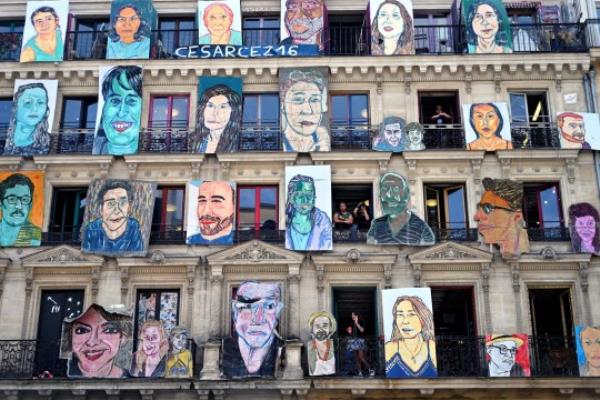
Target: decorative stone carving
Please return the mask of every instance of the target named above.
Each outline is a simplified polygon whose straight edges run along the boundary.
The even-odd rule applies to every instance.
[[[361,254],[359,250],[353,248],[348,251],[346,255],[346,260],[351,263],[360,262],[361,256]]]
[[[557,256],[556,252],[554,248],[547,246],[549,247],[544,247],[540,252],[540,256],[545,260],[556,260]]]
[[[477,258],[470,254],[453,247],[447,247],[438,252],[432,253],[424,257],[427,259],[441,259],[445,260],[460,259],[472,259]]]
[[[421,287],[422,268],[421,264],[412,264],[413,274],[414,283],[415,287]]]
[[[164,253],[162,251],[158,250],[154,250],[151,255],[151,262],[155,264],[160,264],[164,263],[165,259],[166,258]]]
[[[52,263],[57,262],[63,264],[70,262],[83,262],[88,260],[80,253],[76,253],[67,248],[60,248],[59,250],[53,253],[48,253],[47,257],[36,260],[36,261],[41,262],[45,262]]]
[[[580,262],[579,265],[579,271],[580,283],[582,290],[582,291],[587,292],[589,284],[588,280],[589,272],[589,262]]]
[[[485,292],[489,292],[490,285],[489,281],[490,273],[490,264],[488,263],[482,263],[481,266],[482,289]]]
[[[511,273],[513,289],[516,294],[520,291],[520,267],[518,263],[511,263],[510,265],[511,269]]]
[[[248,260],[254,262],[258,262],[264,260],[285,259],[284,257],[269,250],[261,246],[261,244],[257,241],[253,241],[251,247],[244,250],[231,256],[226,258],[226,260]]]
[[[324,269],[325,271],[324,265],[320,264],[316,264],[317,280],[317,288],[320,293],[324,290]]]
[[[392,272],[393,264],[384,264],[384,274],[385,288],[387,289],[391,289],[392,287]]]

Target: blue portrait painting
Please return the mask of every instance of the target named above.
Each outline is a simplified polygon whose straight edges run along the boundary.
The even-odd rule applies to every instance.
[[[108,38],[106,59],[148,59],[150,55],[152,30],[157,28],[157,13],[153,5],[152,0],[113,0],[111,10],[110,28]]]

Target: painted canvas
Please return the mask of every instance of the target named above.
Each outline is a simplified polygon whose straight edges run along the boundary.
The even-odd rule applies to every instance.
[[[239,286],[231,303],[231,308],[233,327],[233,337],[223,339],[222,355],[223,353],[222,368],[223,374],[226,378],[235,379],[273,377],[281,351],[281,344],[278,338],[277,328],[281,312],[284,307],[282,292],[280,284],[275,282],[267,282],[245,281]]]
[[[325,0],[281,0],[280,33],[281,45],[317,45],[320,51],[324,50],[327,38],[327,10]]]
[[[287,189],[286,202],[286,236],[285,247],[290,250],[303,251],[332,250],[332,216],[331,193],[331,170],[329,165],[321,166],[286,166],[285,171],[285,180]]]
[[[141,327],[146,321],[159,318],[167,334],[178,324],[178,317],[179,292],[175,291],[164,291],[145,291],[139,294],[137,305],[136,327]]]
[[[169,348],[169,336],[160,320],[149,319],[144,322],[139,329],[137,343],[137,349],[133,356],[132,364],[130,370],[130,375],[134,377],[146,377],[159,378],[165,376],[167,359]]]
[[[187,234],[186,241],[187,245],[233,245],[235,206],[235,181],[215,181],[193,180],[187,184],[186,191],[188,213],[186,227]]]
[[[59,62],[63,60],[65,35],[68,23],[69,9],[69,0],[46,0],[44,1],[31,1],[27,2],[26,16],[23,31],[23,38],[20,57],[20,62]]]
[[[198,14],[197,18],[199,33],[199,39],[198,43],[202,45],[233,45],[240,46],[243,44],[242,33],[242,16],[240,4],[240,0],[200,0],[198,3]]]
[[[373,140],[373,150],[380,151],[395,152],[399,153],[403,151],[406,143],[406,131],[405,133],[406,122],[403,118],[395,116],[389,116],[384,118],[383,122],[380,124],[378,134]]]
[[[529,251],[529,241],[522,210],[523,186],[521,182],[503,179],[483,178],[482,183],[485,190],[479,202],[474,218],[478,225],[478,231],[486,244],[498,244],[503,258],[513,258]]]
[[[367,243],[372,244],[419,246],[429,246],[435,244],[435,235],[428,225],[410,209],[410,187],[407,179],[393,171],[381,175],[379,182],[379,199],[383,216],[374,219],[367,234]]]
[[[463,104],[465,140],[467,144],[467,149],[472,150],[480,150],[491,151],[513,149],[510,125],[510,119],[507,104],[503,102],[492,102],[488,103],[483,103]]]
[[[531,376],[529,348],[528,334],[514,334],[508,335],[494,334],[485,336],[486,352],[486,359],[488,367],[488,373],[490,377],[526,377]]]
[[[42,171],[23,171],[19,172],[5,171],[0,171],[0,247],[36,247],[41,245],[41,231],[43,224],[44,200],[44,180],[45,176]]]
[[[156,29],[158,21],[156,11],[151,0],[112,0],[111,8],[110,27],[107,42],[107,48],[106,59],[148,59],[150,55],[152,30]]]
[[[128,66],[100,67],[99,92],[95,133],[92,154],[98,154],[127,155],[136,153],[138,149],[141,124],[142,101],[142,70],[140,66],[132,65]]]
[[[430,288],[401,288],[382,290],[382,302],[385,343],[385,355],[386,377],[391,378],[432,378],[437,377],[437,364],[432,301]]]
[[[307,345],[307,350],[309,373],[312,376],[317,376],[332,375],[336,373],[335,344],[333,338],[337,329],[337,323],[335,318],[331,313],[324,311],[319,311],[311,314],[308,322],[311,338]]]
[[[151,226],[151,221],[154,203],[154,194],[155,184],[146,182],[110,179],[95,179],[89,185],[82,232],[82,252],[91,253],[109,256],[143,256],[147,253]]]
[[[67,359],[67,378],[125,378],[132,359],[133,326],[131,313],[121,309],[106,309],[97,304],[92,304],[84,313],[72,318],[65,318],[62,329],[60,358]]]
[[[328,108],[328,70],[324,68],[279,68],[281,110],[281,121],[282,139],[284,151],[294,152],[330,151],[330,138]]]
[[[582,326],[580,325],[575,327],[576,345],[577,356],[580,376],[585,377],[596,377],[600,376],[600,326]]]
[[[597,209],[591,204],[586,202],[573,204],[569,208],[569,227],[572,246],[572,251],[576,253],[590,253],[600,255],[600,234],[598,230],[600,226],[600,215]]]
[[[196,133],[193,147],[195,152],[209,154],[239,151],[239,137],[242,121],[242,77],[199,77],[199,83]]]
[[[423,142],[425,137],[425,131],[424,126],[416,122],[412,122],[407,124],[404,130],[405,134],[406,132],[404,151],[421,151],[426,149],[425,143]]]
[[[166,372],[165,376],[168,378],[193,378],[193,355],[190,349],[191,345],[189,338],[189,334],[186,328],[181,326],[176,326],[171,329],[170,336],[170,346],[168,358],[166,362]]]
[[[369,0],[369,6],[371,29],[371,55],[407,55],[414,54],[414,35],[413,12],[412,2],[409,0]]]
[[[592,113],[566,112],[559,112],[557,115],[557,124],[560,134],[560,144],[562,149],[575,149],[600,150],[600,119],[598,114]]]
[[[513,41],[509,18],[502,0],[462,0],[462,11],[463,21],[467,31],[467,46],[469,54],[513,53]]]
[[[48,154],[50,146],[50,134],[53,126],[57,95],[58,80],[26,80],[16,79],[15,83],[11,117],[9,123],[4,151],[4,155],[15,155],[28,156]]]

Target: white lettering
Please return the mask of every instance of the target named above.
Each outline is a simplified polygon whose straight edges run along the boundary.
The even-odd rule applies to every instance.
[[[289,47],[288,51],[288,55],[291,56],[297,56],[298,54],[298,45],[293,45]]]
[[[211,58],[210,46],[208,45],[204,45],[200,47],[200,53],[201,51],[200,58]]]
[[[222,58],[223,56],[224,58],[223,49],[222,50],[221,46],[216,46],[212,55],[213,58],[216,58],[217,56],[217,55]]]
[[[253,46],[251,47],[250,48],[250,57],[258,57],[260,55],[259,51],[258,46]]]
[[[225,57],[228,58],[234,58],[235,56],[235,47],[230,45],[226,45],[228,46],[225,46]]]

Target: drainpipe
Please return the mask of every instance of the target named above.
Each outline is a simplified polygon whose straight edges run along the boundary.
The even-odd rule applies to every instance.
[[[595,113],[599,112],[598,111],[597,99],[596,94],[596,82],[595,78],[596,74],[594,67],[592,66],[586,75],[588,78],[589,85],[590,91],[590,95],[591,99],[590,104],[591,107],[589,108],[590,112]]]

